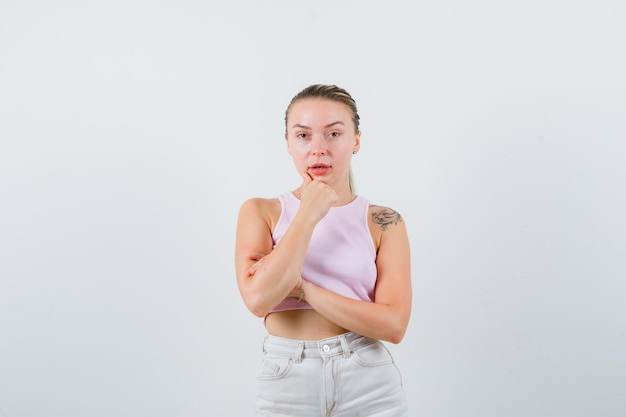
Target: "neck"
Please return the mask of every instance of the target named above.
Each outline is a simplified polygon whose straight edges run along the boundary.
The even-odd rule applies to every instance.
[[[349,191],[347,190],[343,193],[337,193],[339,198],[338,197],[338,201],[333,205],[335,206],[339,206],[347,204],[353,201],[355,197],[356,196]]]

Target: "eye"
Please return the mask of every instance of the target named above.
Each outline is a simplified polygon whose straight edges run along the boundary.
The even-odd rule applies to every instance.
[[[296,135],[297,138],[302,140],[306,140],[307,138],[307,134],[305,133],[300,133]]]
[[[334,131],[329,133],[329,137],[336,138],[340,136],[340,132],[336,131]]]

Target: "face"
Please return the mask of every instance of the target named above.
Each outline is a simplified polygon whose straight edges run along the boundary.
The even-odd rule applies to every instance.
[[[307,98],[296,101],[292,106],[287,117],[287,130],[286,135],[288,150],[298,171],[308,173],[312,178],[323,182],[337,189],[347,186],[346,178],[353,153],[359,150],[360,144],[360,132],[356,132],[350,109],[347,105],[333,100],[317,98]]]

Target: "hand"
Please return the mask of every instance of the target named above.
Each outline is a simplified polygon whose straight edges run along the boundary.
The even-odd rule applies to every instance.
[[[288,295],[287,297],[298,298],[298,300],[301,296],[301,289],[303,288],[304,282],[304,280],[301,276],[301,279],[299,283],[294,287]]]
[[[258,268],[263,261],[264,261],[267,256],[259,253],[254,253],[256,254],[252,254],[247,257],[251,260],[257,261],[246,271],[246,275],[249,277],[254,275],[258,269]]]
[[[322,219],[328,212],[333,203],[334,203],[338,200],[338,196],[334,190],[328,185],[318,180],[314,180],[306,171],[300,174],[303,178],[303,183],[301,187],[301,198],[300,209],[309,214],[316,222]]]

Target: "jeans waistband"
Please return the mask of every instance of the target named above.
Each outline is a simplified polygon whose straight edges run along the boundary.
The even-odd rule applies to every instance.
[[[263,351],[269,353],[280,356],[293,358],[297,362],[306,358],[319,358],[337,356],[349,357],[356,349],[379,342],[375,339],[362,336],[352,332],[348,332],[337,336],[314,341],[309,341],[290,339],[271,335],[267,335],[263,344]]]

